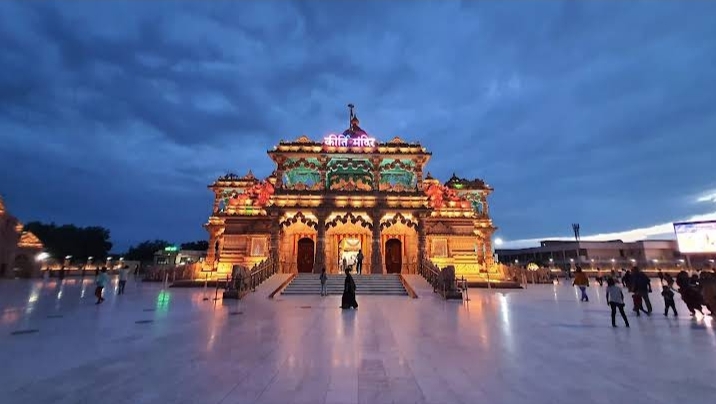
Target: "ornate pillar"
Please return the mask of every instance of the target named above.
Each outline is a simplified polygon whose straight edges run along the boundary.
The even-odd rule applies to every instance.
[[[494,260],[494,252],[492,244],[491,236],[493,235],[489,234],[486,238],[483,239],[484,246],[484,250],[486,253],[485,260],[485,264],[486,266],[490,266],[495,263]]]
[[[326,245],[325,241],[326,235],[326,224],[325,226],[326,214],[323,212],[319,212],[317,215],[317,241],[315,247],[315,255],[314,260],[313,273],[320,273],[326,264]]]
[[[428,255],[427,253],[425,219],[422,214],[417,214],[418,222],[417,230],[418,236],[418,265],[421,265],[423,260],[427,259]]]
[[[276,158],[275,160],[277,164],[276,171],[275,169],[276,175],[276,185],[275,183],[276,188],[284,188],[283,179],[284,174],[285,170],[284,167],[285,159],[281,158]]]
[[[380,189],[380,168],[381,158],[377,157],[373,157],[371,160],[372,165],[373,183],[373,191],[377,193]]]
[[[383,274],[383,264],[381,248],[381,236],[380,221],[382,213],[381,211],[376,209],[372,213],[372,220],[373,224],[372,231],[371,274]]]
[[[328,189],[327,184],[327,169],[328,159],[324,156],[322,156],[318,159],[320,164],[319,171],[320,179],[321,183],[319,189],[323,190],[324,189]]]
[[[278,214],[270,215],[271,219],[270,230],[270,247],[269,258],[271,258],[274,263],[280,265],[280,256],[279,252],[280,244],[280,231],[281,231]],[[281,268],[278,269],[281,270]]]
[[[424,158],[419,158],[415,160],[415,164],[416,170],[415,168],[416,182],[417,190],[422,192],[423,186],[423,168],[425,164],[425,162]]]
[[[220,258],[220,251],[223,244],[222,236],[224,231],[223,225],[211,224],[206,227],[209,233],[209,249],[208,247],[206,262],[209,266],[208,270],[213,270],[217,269],[218,261]]]
[[[218,213],[220,200],[220,195],[221,191],[216,189],[213,189],[215,196],[212,213],[213,211],[213,215],[215,215]]]

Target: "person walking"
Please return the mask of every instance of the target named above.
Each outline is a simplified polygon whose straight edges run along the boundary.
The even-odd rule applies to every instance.
[[[124,267],[119,270],[118,295],[124,294],[124,291],[127,280],[128,280],[129,270],[128,266],[125,265]]]
[[[625,304],[624,301],[624,296],[622,291],[613,278],[607,278],[607,290],[606,294],[607,302],[611,309],[611,319],[613,327],[617,327],[616,322],[616,312],[618,308],[621,316],[624,321],[626,327],[629,328],[629,323],[626,315],[624,309]]]
[[[574,281],[573,282],[573,286],[578,286],[581,292],[580,301],[588,302],[589,300],[586,291],[587,286],[589,285],[589,281],[586,275],[578,265],[575,271]]]
[[[109,281],[109,277],[107,274],[107,269],[103,267],[100,272],[100,273],[97,277],[96,282],[96,286],[95,295],[97,298],[97,305],[101,303],[105,300],[102,296],[103,289],[107,285]]]
[[[346,276],[344,285],[344,289],[342,297],[342,303],[340,307],[342,309],[347,309],[352,308],[357,309],[358,305],[356,299],[356,286],[354,281],[350,273],[350,269],[346,267],[345,272]]]
[[[675,317],[679,315],[676,310],[674,297],[675,295],[673,291],[667,286],[663,284],[661,294],[664,299],[665,307],[664,316],[668,316],[668,311],[670,307],[673,312]]]
[[[603,286],[603,281],[604,281],[601,269],[598,266],[596,273],[596,279],[599,285],[599,286]]]
[[[658,268],[657,271],[657,275],[660,281],[660,284],[663,285],[664,283],[664,274],[660,268]]]
[[[624,271],[624,272],[621,279],[622,279],[622,285],[629,291],[633,290],[632,289],[632,277],[630,272],[625,270]]]
[[[364,256],[361,249],[356,256],[356,272],[359,276],[362,272],[362,264],[364,257]]]
[[[641,296],[646,306],[646,311],[647,315],[651,315],[652,309],[652,305],[649,298],[649,295],[652,291],[650,280],[648,276],[636,266],[632,268],[632,279],[633,291]]]
[[[321,296],[327,296],[327,287],[326,282],[327,284],[327,278],[326,269],[325,266],[322,270],[320,277],[321,287]]]
[[[633,306],[633,310],[636,314],[636,316],[640,316],[641,312],[643,312],[647,314],[647,315],[651,315],[643,308],[643,302],[642,295],[636,292],[632,293]]]

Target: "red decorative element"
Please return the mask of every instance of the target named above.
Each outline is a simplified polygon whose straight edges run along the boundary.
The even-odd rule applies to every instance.
[[[434,209],[440,209],[448,205],[451,207],[457,207],[461,209],[471,209],[471,204],[467,199],[458,195],[457,191],[447,186],[441,185],[437,183],[433,183],[426,188],[425,193],[428,197],[429,205]]]
[[[430,206],[435,209],[439,209],[443,207],[444,199],[444,190],[442,186],[438,184],[431,184],[426,190],[425,192],[428,197],[429,203]]]
[[[270,201],[271,196],[274,194],[275,190],[274,186],[268,181],[265,181],[253,187],[256,191],[256,200],[255,205],[263,207],[268,205]]]

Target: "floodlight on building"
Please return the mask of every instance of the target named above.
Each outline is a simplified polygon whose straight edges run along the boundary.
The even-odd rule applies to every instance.
[[[502,239],[498,237],[499,238],[495,238],[494,243],[497,246],[499,246],[503,244],[504,243],[503,239]]]
[[[554,262],[553,258],[549,258],[549,262],[552,263]]]
[[[68,255],[64,258],[67,260],[71,259],[72,257],[72,255]]]
[[[616,262],[616,261],[613,257],[611,260],[612,263]]]
[[[49,258],[51,256],[46,252],[42,252],[36,255],[36,261],[38,261],[40,262],[45,260]]]
[[[636,259],[632,258],[629,260],[633,263],[636,263]]]
[[[685,264],[685,260],[683,259],[679,259],[678,261],[683,264],[684,262]]]
[[[659,262],[659,261],[660,260],[656,259],[651,260],[654,262],[652,263],[656,263],[655,264]]]
[[[88,261],[92,261],[94,257],[92,256],[90,256],[86,259],[88,259]]]
[[[569,259],[570,262],[574,262],[574,259],[572,258]]]

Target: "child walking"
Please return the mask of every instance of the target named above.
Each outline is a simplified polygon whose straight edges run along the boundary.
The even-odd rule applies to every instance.
[[[662,288],[662,293],[660,294],[664,297],[665,307],[664,316],[668,316],[668,312],[669,308],[671,308],[675,317],[678,316],[675,306],[674,293],[669,286],[664,285]]]
[[[320,277],[321,287],[321,296],[327,296],[327,285],[326,287],[327,278],[325,266],[322,270]]]
[[[611,308],[611,318],[613,327],[617,327],[616,322],[616,312],[618,308],[620,314],[624,321],[626,327],[629,327],[629,323],[626,315],[624,311],[624,306],[625,306],[623,293],[620,287],[616,285],[615,280],[611,277],[607,279],[607,286],[608,284],[606,295],[608,304]]]

